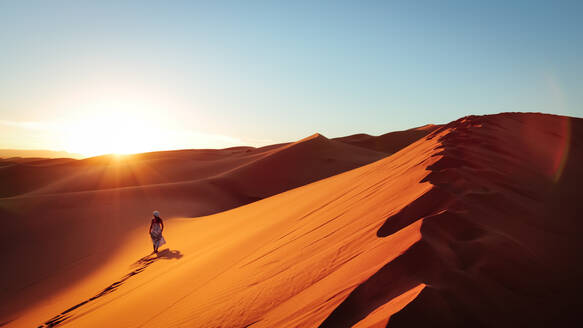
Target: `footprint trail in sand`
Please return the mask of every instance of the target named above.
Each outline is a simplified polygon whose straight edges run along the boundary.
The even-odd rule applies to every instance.
[[[143,271],[150,265],[155,262],[162,259],[179,259],[183,256],[180,251],[176,250],[165,249],[156,254],[151,254],[142,258],[133,264],[132,267],[137,267],[117,281],[108,286],[96,295],[69,308],[40,325],[39,328],[52,327],[56,327],[73,317],[76,310],[91,302],[115,291],[129,279]]]

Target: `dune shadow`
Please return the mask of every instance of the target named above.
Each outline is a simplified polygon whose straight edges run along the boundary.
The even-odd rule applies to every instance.
[[[157,253],[153,253],[146,256],[140,259],[133,264],[132,263],[132,267],[147,265],[149,265],[154,262],[163,259],[179,259],[183,257],[183,255],[180,251],[176,250],[171,250],[167,248],[162,250]]]
[[[424,270],[428,264],[418,260],[418,256],[426,256],[430,254],[430,248],[424,243],[417,243],[400,256],[388,263],[363,283],[353,290],[347,298],[321,323],[319,327],[351,327],[355,325],[380,306],[403,294],[417,286],[419,282],[418,272]],[[416,270],[411,270],[412,265]]]
[[[166,260],[179,259],[183,257],[183,254],[177,250],[171,250],[167,248],[157,253],[153,253],[143,257],[130,266],[134,269],[130,272],[104,289],[96,295],[69,308],[40,325],[39,328],[50,327],[55,327],[72,318],[74,311],[87,304],[117,290],[121,286],[130,278],[140,273],[153,263],[160,260]]]

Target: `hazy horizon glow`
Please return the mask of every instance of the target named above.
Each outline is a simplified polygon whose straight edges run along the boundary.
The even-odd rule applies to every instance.
[[[0,148],[65,150],[89,156],[105,153],[130,153],[168,149],[219,148],[243,145],[257,146],[296,140],[317,132],[332,138],[357,133],[381,134],[431,123],[445,123],[466,115],[517,111],[540,112],[583,117],[583,23],[580,17],[583,1],[491,1],[483,4],[464,1],[252,1],[175,1],[171,3],[148,1],[51,2],[41,1],[0,2]]]

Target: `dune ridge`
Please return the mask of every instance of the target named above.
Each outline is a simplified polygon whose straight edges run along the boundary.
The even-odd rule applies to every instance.
[[[574,181],[582,181],[583,173],[577,166],[583,160],[579,142],[583,139],[583,120],[536,114],[506,114],[497,116],[467,117],[446,125],[428,138],[436,138],[440,131],[451,130],[440,138],[441,158],[427,168],[432,172],[423,180],[434,185],[429,191],[388,219],[377,232],[378,237],[390,236],[416,221],[421,221],[421,239],[398,258],[384,267],[352,292],[319,327],[351,326],[364,319],[371,310],[390,300],[397,286],[391,281],[398,274],[426,286],[412,302],[388,320],[388,327],[406,327],[426,325],[454,327],[477,326],[539,326],[570,325],[581,320],[577,314],[580,304],[580,291],[575,287],[583,268],[579,261],[581,224],[577,220],[582,206],[576,200],[578,192]],[[570,156],[561,168],[557,166],[556,159],[568,147]]]

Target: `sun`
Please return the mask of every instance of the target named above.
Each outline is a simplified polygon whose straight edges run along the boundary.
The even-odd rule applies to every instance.
[[[65,140],[66,150],[68,151],[82,154],[86,156],[93,156],[105,154],[127,154],[151,151],[156,148],[159,142],[156,138],[157,132],[154,124],[141,119],[134,115],[130,115],[119,112],[110,112],[97,115],[92,115],[68,125]]]

